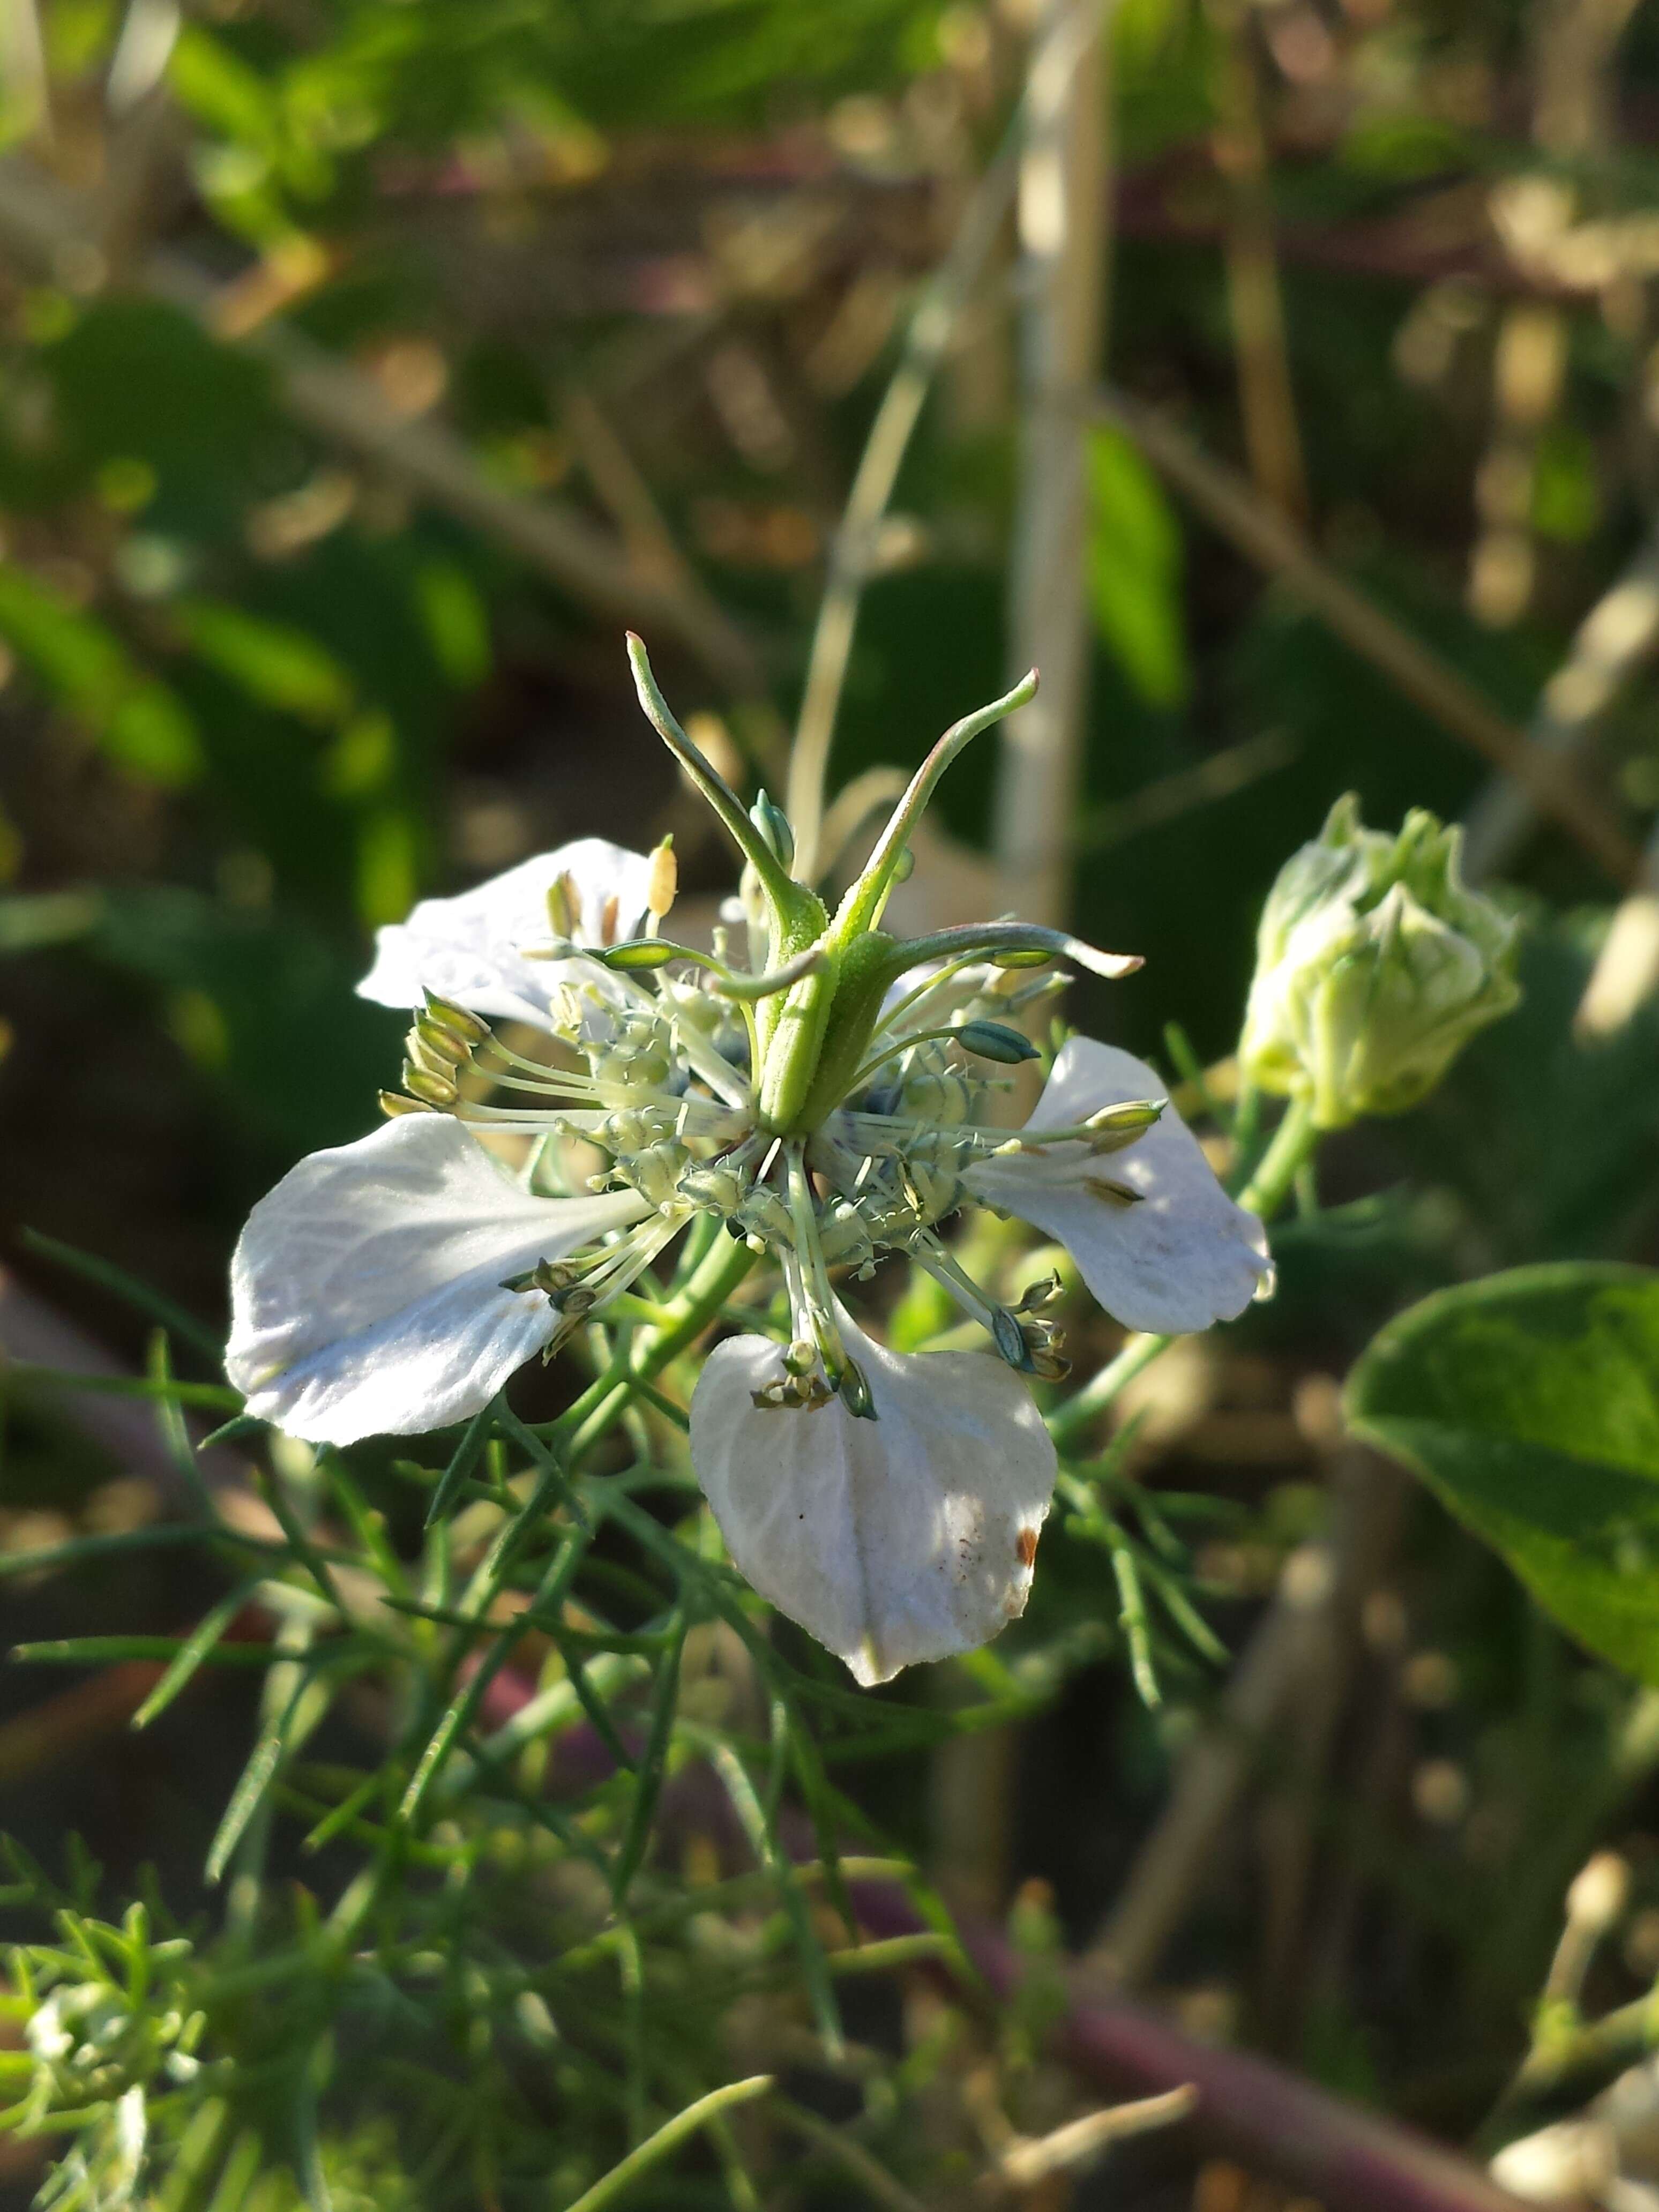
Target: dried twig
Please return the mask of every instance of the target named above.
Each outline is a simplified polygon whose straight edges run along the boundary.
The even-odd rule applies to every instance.
[[[1306,520],[1307,490],[1291,378],[1270,186],[1268,147],[1262,120],[1249,11],[1237,0],[1206,0],[1206,13],[1216,35],[1214,153],[1229,193],[1225,254],[1229,305],[1246,448],[1255,482],[1266,499],[1295,520]]]
[[[1018,152],[1017,117],[1006,139],[969,198],[951,246],[923,294],[908,325],[901,361],[877,410],[830,550],[829,571],[816,623],[791,763],[786,805],[796,833],[797,872],[806,880],[814,877],[820,852],[828,763],[860,605],[880,525],[933,380],[994,245],[1012,196]]]
[[[1541,757],[1571,763],[1584,753],[1601,718],[1659,641],[1659,535],[1651,532],[1628,565],[1580,623],[1565,660],[1544,688],[1527,732],[1527,744]],[[1530,787],[1506,775],[1493,779],[1477,797],[1466,816],[1465,867],[1472,882],[1504,872],[1536,823],[1540,803]]]
[[[1227,2154],[1316,2198],[1331,2212],[1517,2212],[1517,2201],[1461,2155],[1379,2114],[1352,2106],[1261,2057],[1193,2039],[1163,2014],[1097,1989],[1087,1977],[1074,1977],[1060,2044],[1079,2072],[1106,2091],[1129,2090],[1150,2096],[1188,2086],[1197,2099],[1191,2124],[1202,2138]],[[1005,1999],[1019,1985],[1027,1965],[999,1930],[981,1923],[963,1929],[968,1954],[995,1992]],[[923,1924],[910,1899],[895,1884],[858,1884],[854,1893],[861,1924],[878,1936],[909,1932]]]
[[[1643,855],[1636,883],[1618,908],[1575,1015],[1574,1031],[1583,1041],[1607,1036],[1622,1029],[1659,986],[1659,830],[1656,830]]]
[[[1020,670],[1040,668],[1042,686],[1030,706],[1004,726],[1000,742],[994,843],[1006,902],[1045,924],[1065,920],[1072,858],[1071,842],[1087,706],[1090,625],[1085,593],[1088,495],[1086,398],[1100,364],[1106,286],[1108,131],[1105,23],[1111,11],[1100,0],[1048,0],[1036,32],[1029,71],[1018,208],[1021,258],[1018,279],[1024,357],[1020,489],[1012,555],[1009,652]]]
[[[996,2179],[1015,2190],[1030,2190],[1053,2176],[1090,2162],[1113,2144],[1191,2117],[1198,2103],[1196,2091],[1188,2083],[1170,2090],[1083,2115],[1038,2138],[1015,2136],[1004,2148],[997,2161]]]
[[[1196,1738],[1182,1759],[1164,1812],[1143,1844],[1109,1915],[1083,1956],[1085,1969],[1117,1986],[1133,1987],[1146,1980],[1197,1893],[1221,1831],[1238,1802],[1262,1751],[1304,1684],[1340,1680],[1346,1665],[1345,1644],[1353,1617],[1389,1544],[1400,1509],[1401,1478],[1385,1462],[1358,1446],[1341,1459],[1331,1534],[1300,1547],[1285,1565],[1273,1602],[1235,1668],[1214,1723]]]
[[[1638,850],[1601,800],[1583,787],[1568,762],[1530,746],[1526,738],[1453,668],[1323,561],[1302,535],[1235,471],[1206,453],[1166,416],[1114,390],[1098,395],[1097,412],[1124,431],[1199,513],[1263,571],[1282,577],[1331,629],[1439,724],[1523,787],[1540,812],[1553,817],[1617,884],[1629,884],[1638,868]]]

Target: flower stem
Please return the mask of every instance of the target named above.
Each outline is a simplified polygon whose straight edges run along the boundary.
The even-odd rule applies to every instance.
[[[1267,1222],[1278,1212],[1294,1186],[1298,1173],[1311,1158],[1317,1139],[1310,1103],[1297,1099],[1290,1105],[1247,1187],[1238,1194],[1238,1204]],[[1048,1426],[1057,1443],[1063,1445],[1075,1437],[1093,1417],[1111,1405],[1125,1387],[1154,1362],[1176,1340],[1172,1334],[1133,1334],[1111,1361],[1067,1401],[1048,1416]]]
[[[569,1465],[575,1466],[583,1454],[621,1418],[638,1383],[649,1383],[716,1319],[727,1298],[754,1265],[755,1256],[743,1243],[720,1234],[678,1296],[660,1306],[661,1321],[651,1333],[635,1340],[628,1360],[614,1362],[558,1420],[552,1433],[566,1445]]]

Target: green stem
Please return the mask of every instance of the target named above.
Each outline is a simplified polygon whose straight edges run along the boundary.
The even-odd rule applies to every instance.
[[[614,1425],[627,1407],[637,1382],[649,1382],[720,1316],[720,1308],[754,1265],[755,1257],[746,1245],[721,1234],[702,1259],[678,1297],[664,1304],[660,1326],[632,1347],[629,1361],[614,1363],[555,1424],[554,1437],[565,1446],[571,1467]]]
[[[1309,1102],[1292,1101],[1249,1182],[1238,1197],[1237,1204],[1267,1222],[1279,1211],[1318,1140]],[[1129,1338],[1115,1358],[1073,1397],[1048,1417],[1048,1427],[1057,1443],[1064,1446],[1116,1399],[1125,1387],[1156,1360],[1176,1338],[1170,1334],[1135,1334]]]

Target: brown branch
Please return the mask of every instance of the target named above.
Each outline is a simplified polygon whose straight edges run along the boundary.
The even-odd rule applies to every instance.
[[[1104,2092],[1152,2095],[1190,2085],[1197,2098],[1193,2130],[1206,2143],[1317,2200],[1330,2212],[1519,2212],[1519,2203],[1461,2155],[1382,2115],[1349,2104],[1257,2055],[1197,2041],[1151,2008],[1097,1990],[1076,1972],[1069,1977],[1070,2004],[1060,2034],[1065,2054],[1077,2070]],[[999,1929],[969,1924],[962,1930],[968,1954],[999,1999],[1008,1999],[1024,1979],[1025,1964]],[[921,1917],[897,1885],[854,1884],[854,1896],[860,1923],[876,1935],[919,1931]]]

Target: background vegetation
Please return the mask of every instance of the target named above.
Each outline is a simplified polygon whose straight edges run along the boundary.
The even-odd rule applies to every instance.
[[[769,2069],[787,2094],[731,2111],[635,2184],[640,2203],[1131,2203],[1258,2212],[1295,2196],[1375,2204],[1385,2180],[1356,2181],[1341,2109],[1294,2124],[1273,2099],[1311,2081],[1485,2154],[1583,2100],[1641,2048],[1659,1954],[1659,1730],[1650,1694],[1571,1642],[1438,1503],[1342,1429],[1338,1387],[1378,1326],[1422,1294],[1532,1261],[1653,1260],[1659,1163],[1653,860],[1659,441],[1659,23],[1630,0],[1118,0],[1096,64],[1066,9],[1021,0],[7,0],[0,21],[0,1588],[8,1644],[109,1635],[100,1662],[0,1673],[0,1824],[22,1847],[6,1917],[40,1982],[122,1989],[114,2073],[55,2082],[56,2132],[0,2134],[0,2186],[76,2203],[568,2204],[695,2098]],[[441,1468],[369,1453],[356,1474],[246,1434],[210,1448],[228,1249],[249,1204],[303,1152],[361,1134],[398,1062],[398,1020],[352,996],[374,928],[440,890],[579,835],[678,839],[686,899],[713,898],[727,872],[632,701],[621,629],[644,630],[667,690],[738,781],[781,789],[823,603],[849,613],[830,782],[916,762],[945,723],[1000,690],[1033,622],[1015,581],[1052,522],[1054,423],[1084,510],[1070,553],[1089,621],[1075,777],[1049,807],[1073,927],[1149,958],[1133,983],[1073,990],[1074,1020],[1211,1085],[1222,1109],[1263,892],[1345,789],[1382,824],[1421,804],[1470,823],[1472,872],[1507,882],[1525,919],[1524,1000],[1417,1114],[1335,1139],[1276,1244],[1279,1297],[1152,1372],[1044,1547],[1030,1619],[988,1654],[859,1702],[735,1595],[657,1500],[602,1546],[611,1607],[495,1645],[494,1728],[562,1686],[566,1765],[398,1830],[387,1746],[478,1678],[444,1610],[521,1500],[536,1437],[461,1469],[456,1553],[420,1531]],[[955,778],[911,894],[943,921],[1018,899],[1024,860],[988,740]],[[1070,245],[1043,294],[1028,147],[1048,111],[1030,59],[1069,35]],[[1209,2124],[1148,2133],[1101,2169],[1052,2133],[1127,2089],[1176,2090],[1214,2045]],[[1055,308],[1103,280],[1098,373],[1045,393]],[[1066,1954],[1200,2039],[1165,2052],[1134,2003],[1066,2028]],[[414,1607],[395,1650],[330,1584],[331,1547]],[[259,1542],[349,1631],[308,1673],[305,1607],[260,1596]],[[160,2179],[125,2166],[118,2090],[143,2079]],[[790,1866],[836,1843],[868,1860],[855,1899]],[[26,1992],[3,2081],[46,2109]],[[245,1543],[175,1544],[204,1484]],[[129,1726],[198,1623],[216,1663],[168,1676],[152,1726]],[[538,1552],[471,1585],[481,1612],[552,1567]],[[152,1393],[69,1395],[37,1370],[102,1370]],[[398,1900],[356,1887],[401,1835]],[[1243,2047],[1277,2062],[1272,2092],[1226,2070]],[[561,1414],[557,1376],[531,1382],[526,1419]],[[1479,2193],[1474,2169],[1434,2167],[1421,2188]]]

